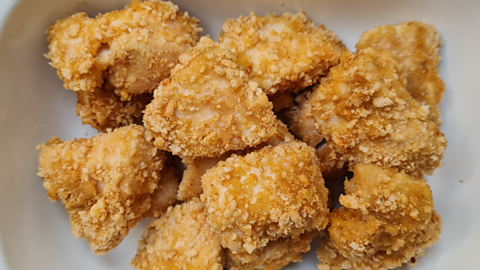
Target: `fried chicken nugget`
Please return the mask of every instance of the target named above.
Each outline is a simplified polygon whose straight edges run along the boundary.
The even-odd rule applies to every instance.
[[[97,88],[101,88],[106,80],[115,87],[115,93],[121,96],[123,100],[129,100],[131,96],[153,91],[163,79],[169,76],[171,70],[178,62],[178,57],[197,42],[202,29],[198,27],[198,20],[178,11],[178,7],[170,2],[155,0],[146,1],[134,0],[122,10],[99,15],[95,18],[90,18],[84,13],[77,13],[65,19],[58,21],[47,30],[49,46],[49,53],[45,56],[51,60],[51,65],[57,69],[57,74],[64,83],[64,88],[76,91],[93,91]]]
[[[218,157],[231,150],[241,150],[259,145],[275,134],[276,120],[272,110],[272,106],[267,97],[255,82],[251,81],[248,76],[235,62],[236,56],[222,45],[217,44],[207,37],[202,37],[199,43],[192,49],[180,56],[180,64],[175,67],[170,78],[163,81],[154,93],[154,100],[147,107],[145,111],[144,120],[147,132],[155,138],[154,145],[160,149],[169,151],[183,159],[188,163],[199,157]]]
[[[319,78],[327,73],[330,67],[337,64],[341,54],[346,48],[333,32],[326,30],[323,25],[317,26],[311,21],[307,19],[303,11],[296,14],[285,13],[281,16],[274,14],[269,14],[263,17],[258,16],[253,12],[247,17],[240,16],[237,20],[229,19],[224,23],[218,42],[225,44],[239,56],[238,61],[266,93],[270,95],[277,92],[290,91],[296,92],[314,84]]]
[[[83,124],[88,124],[100,132],[106,132],[107,129],[114,129],[119,127],[141,122],[144,110],[147,104],[150,103],[153,98],[153,94],[149,93],[134,96],[128,101],[124,101],[112,91],[110,91],[104,88],[100,89],[96,88],[93,92],[83,91],[78,91],[76,92],[78,100],[76,108],[76,113],[82,120]]]
[[[406,73],[407,79],[407,89],[415,99],[421,103],[429,106],[429,119],[439,125],[441,124],[441,117],[438,105],[442,98],[444,92],[445,86],[439,75],[438,65],[440,60],[439,52],[439,48],[441,44],[440,37],[435,28],[422,22],[413,21],[411,22],[405,22],[395,25],[383,25],[368,31],[364,32],[356,46],[359,51],[370,46],[379,51],[387,51],[393,55],[403,66],[402,72]]]
[[[136,256],[131,262],[131,266],[138,270],[203,270],[207,269],[216,270],[223,270],[224,258],[219,236],[211,232],[207,225],[206,219],[207,211],[205,205],[198,199],[194,199],[181,205],[169,208],[166,214],[152,222],[147,228],[139,244]]]
[[[160,172],[164,164],[165,154],[154,147],[145,138],[144,128],[136,125],[118,128],[112,132],[95,136],[90,139],[77,139],[64,142],[55,137],[37,147],[41,152],[39,158],[38,175],[43,178],[45,188],[48,192],[49,199],[53,201],[61,200],[70,216],[73,234],[78,238],[85,238],[95,254],[102,255],[114,248],[121,242],[150,207],[150,195],[155,189],[160,178]]]
[[[179,200],[188,201],[195,197],[199,197],[203,192],[201,184],[201,177],[210,169],[217,165],[220,161],[224,161],[234,153],[238,155],[242,155],[252,150],[247,149],[243,151],[231,151],[226,153],[219,157],[213,158],[197,158],[191,163],[187,164],[186,170],[184,172],[182,180],[180,184],[177,197]],[[255,148],[256,149],[260,149],[267,145],[271,145],[273,146],[295,141],[294,136],[289,131],[287,126],[277,119],[277,134]]]
[[[408,173],[424,172],[430,174],[439,166],[447,143],[438,126],[427,118],[427,110],[406,91],[405,80],[400,76],[398,63],[387,52],[379,52],[368,48],[355,54],[344,54],[338,66],[332,68],[328,76],[324,78],[318,88],[309,94],[307,101],[300,106],[301,110],[298,118],[305,122],[314,120],[313,125],[318,132],[325,136],[329,147],[337,155],[337,159],[351,164],[364,163],[379,164],[397,168]]]
[[[308,231],[324,229],[328,222],[327,216],[328,212],[327,204],[328,196],[320,170],[320,165],[314,149],[301,142],[291,142],[275,146],[268,146],[243,156],[233,155],[225,161],[221,162],[202,176],[202,187],[204,192],[201,196],[202,200],[206,202],[208,210],[208,222],[211,230],[221,235],[222,241],[222,246],[230,249],[232,253],[245,252],[250,254],[260,248],[266,246],[268,242],[283,237],[291,237],[295,238]]]
[[[226,258],[226,269],[233,270],[254,270],[259,269],[270,270],[281,269],[290,263],[295,262],[300,262],[302,259],[301,254],[310,250],[310,244],[314,237],[318,235],[318,231],[311,231],[303,234],[296,238],[288,237],[290,238],[281,238],[277,240],[269,242],[266,246],[256,250],[251,254],[244,252],[234,254],[227,249]]]
[[[358,269],[370,269],[375,270],[396,268],[404,263],[415,264],[418,257],[423,255],[424,250],[438,241],[438,237],[441,231],[441,219],[437,212],[433,209],[434,205],[431,191],[425,180],[413,178],[392,168],[385,169],[377,165],[369,164],[356,164],[353,171],[354,176],[351,180],[345,182],[346,195],[340,196],[340,202],[344,207],[335,210],[329,215],[330,225],[328,229],[329,237],[327,235],[318,252],[321,263],[318,268],[323,270]]]

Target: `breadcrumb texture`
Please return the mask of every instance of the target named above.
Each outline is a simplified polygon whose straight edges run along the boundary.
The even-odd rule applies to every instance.
[[[55,137],[37,147],[41,152],[39,158],[38,175],[44,179],[44,186],[48,192],[49,199],[53,201],[61,200],[70,216],[73,234],[78,238],[85,238],[96,255],[103,255],[117,246],[141,218],[150,206],[150,194],[156,189],[165,158],[165,154],[154,147],[144,137],[144,127],[132,125],[127,127],[123,127],[107,134],[98,135],[90,139],[77,139],[64,142]]]
[[[297,14],[285,13],[281,16],[274,14],[269,14],[263,17],[252,12],[246,17],[241,16],[237,20],[229,19],[224,23],[218,42],[225,44],[238,55],[238,63],[244,67],[249,74],[267,94],[273,94],[284,91],[299,91],[315,83],[319,78],[327,73],[330,67],[338,64],[341,53],[347,49],[334,33],[325,29],[323,25],[317,26],[305,16],[304,11]]]
[[[82,119],[83,124],[88,124],[100,132],[106,132],[107,129],[114,129],[120,127],[142,122],[143,111],[148,103],[150,103],[153,98],[153,94],[149,93],[134,96],[128,101],[124,101],[111,90],[97,88],[93,92],[83,91],[76,91],[78,102],[77,101],[76,111],[77,115]]]
[[[123,9],[99,15],[95,18],[90,18],[84,13],[78,13],[57,22],[47,30],[49,46],[49,53],[45,56],[51,60],[51,65],[57,69],[57,74],[64,83],[64,88],[76,91],[93,91],[107,81],[115,87],[115,92],[125,100],[129,100],[131,96],[153,91],[163,79],[169,76],[171,70],[178,62],[178,57],[197,42],[202,29],[198,27],[198,20],[178,11],[178,7],[170,2],[155,0],[146,1],[134,0]]]
[[[295,238],[281,238],[277,240],[269,242],[266,246],[256,250],[251,254],[244,252],[234,254],[227,249],[226,258],[226,268],[230,270],[254,270],[259,269],[270,270],[281,269],[289,264],[289,263],[302,261],[302,254],[310,250],[310,244],[314,237],[318,235],[318,231],[311,231],[303,234],[299,237]]]
[[[369,47],[371,47],[379,51],[386,51],[392,54],[403,66],[402,72],[407,76],[407,89],[415,99],[421,103],[429,106],[429,119],[439,125],[441,124],[441,117],[438,105],[442,98],[444,92],[445,86],[439,74],[438,65],[441,58],[439,54],[439,48],[441,44],[440,37],[435,28],[431,25],[416,21],[405,22],[395,25],[383,25],[364,33],[355,47],[359,50]]]
[[[340,202],[344,207],[335,210],[329,215],[330,223],[328,230],[329,236],[325,236],[318,252],[320,262],[319,269],[323,270],[358,269],[370,269],[374,270],[392,269],[407,263],[414,265],[419,257],[423,255],[425,249],[438,241],[438,237],[441,231],[441,219],[437,212],[433,209],[434,205],[431,191],[425,180],[417,179],[391,168],[385,169],[377,165],[367,164],[357,164],[354,168],[354,177],[349,181],[345,182],[346,195],[340,196]]]
[[[169,208],[166,214],[152,222],[147,228],[139,244],[136,256],[131,262],[131,266],[138,270],[203,270],[207,269],[216,270],[223,270],[224,260],[223,251],[220,244],[220,238],[209,230],[206,221],[206,207],[200,200],[195,199],[180,205]]]
[[[223,46],[217,44],[207,37],[202,37],[199,43],[192,49],[180,56],[180,64],[175,67],[170,78],[163,81],[159,87],[154,93],[154,100],[147,106],[144,117],[147,132],[155,138],[154,145],[160,149],[168,151],[179,156],[187,162],[191,162],[198,157],[218,157],[230,150],[240,150],[260,144],[275,134],[276,120],[272,110],[272,106],[267,97],[254,81],[250,80],[248,76],[235,62],[236,55]]]
[[[176,196],[177,194],[179,185],[177,176],[176,175],[176,169],[172,166],[165,166],[160,173],[161,177],[157,187],[155,191],[151,195],[151,205],[148,211],[144,215],[144,217],[152,217],[157,218],[162,215],[167,211],[168,207],[172,205],[177,202]]]
[[[255,148],[238,151],[231,151],[226,153],[219,157],[213,158],[197,158],[191,163],[187,164],[186,170],[184,172],[182,180],[179,187],[177,198],[180,200],[187,201],[195,197],[199,197],[203,192],[201,178],[207,171],[217,165],[220,161],[224,161],[233,154],[244,155],[249,152],[260,149],[269,145],[274,146],[295,141],[295,137],[290,133],[287,126],[277,119],[277,133],[266,141]]]
[[[406,91],[405,79],[399,74],[400,67],[388,52],[379,52],[368,48],[355,54],[344,54],[339,65],[332,68],[328,76],[323,79],[319,87],[309,94],[304,104],[300,106],[301,110],[297,119],[301,119],[305,122],[314,120],[313,125],[319,134],[325,136],[329,147],[334,153],[332,157],[350,164],[365,163],[378,164],[397,168],[408,173],[424,172],[431,174],[435,168],[439,167],[447,142],[444,136],[435,123],[429,120],[427,110]]]
[[[233,155],[225,161],[221,162],[202,176],[202,186],[205,193],[200,197],[206,202],[208,209],[208,222],[212,231],[220,234],[222,239],[222,246],[229,248],[233,253],[244,252],[251,254],[257,249],[264,247],[268,242],[283,237],[298,237],[303,233],[313,230],[320,230],[326,227],[328,210],[327,205],[328,191],[325,187],[320,169],[320,165],[314,150],[303,143],[291,142],[275,146],[268,146],[244,156]]]

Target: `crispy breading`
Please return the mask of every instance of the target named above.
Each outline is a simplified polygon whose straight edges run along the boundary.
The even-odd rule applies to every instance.
[[[44,186],[48,192],[49,199],[53,201],[61,200],[70,216],[73,234],[79,238],[84,238],[88,241],[93,252],[98,255],[103,255],[118,245],[141,218],[150,206],[150,195],[155,189],[160,178],[160,171],[164,165],[165,154],[154,147],[145,139],[144,127],[132,125],[117,129],[112,132],[95,136],[90,139],[77,139],[65,142],[55,137],[37,147],[41,152],[39,158],[38,175],[44,179]]]
[[[444,92],[445,86],[439,75],[438,65],[440,60],[439,49],[441,44],[440,37],[435,28],[431,25],[416,21],[405,22],[395,25],[383,25],[363,33],[356,47],[359,50],[371,47],[379,51],[386,51],[392,54],[403,66],[402,72],[406,74],[407,78],[407,89],[415,99],[421,103],[429,106],[429,119],[439,125],[441,124],[441,117],[438,105],[442,98]]]
[[[268,146],[243,156],[233,155],[225,161],[221,162],[202,176],[202,187],[204,192],[201,196],[202,200],[206,202],[208,209],[208,222],[212,231],[219,233],[222,239],[222,246],[229,248],[233,253],[246,252],[250,254],[259,248],[266,246],[268,242],[283,237],[299,237],[302,233],[313,230],[322,230],[327,224],[327,207],[328,193],[321,174],[319,161],[315,154],[315,150],[300,142],[292,142],[274,146]]]
[[[243,155],[257,148],[257,150],[269,145],[273,146],[295,141],[294,136],[288,131],[288,127],[277,119],[277,134],[272,137],[265,142],[253,149],[248,149],[241,151],[231,151],[226,153],[219,157],[213,158],[197,158],[191,163],[187,164],[186,170],[184,172],[182,180],[180,184],[177,196],[179,200],[187,201],[202,194],[203,190],[201,184],[201,178],[206,171],[212,168],[221,161],[224,161],[234,153],[238,155]]]
[[[220,237],[209,230],[206,220],[206,206],[196,198],[183,204],[168,208],[167,213],[158,219],[154,220],[146,229],[140,242],[135,258],[131,261],[131,266],[138,270],[203,270],[207,269],[216,270],[223,270],[224,256],[220,243]]]
[[[246,17],[241,16],[237,20],[229,19],[224,23],[218,42],[225,44],[239,56],[238,61],[267,94],[275,94],[276,92],[291,91],[295,92],[303,89],[315,83],[319,78],[327,73],[330,67],[338,63],[341,53],[347,49],[332,31],[327,31],[323,25],[317,26],[311,21],[307,19],[303,11],[297,14],[285,13],[281,16],[274,14],[269,14],[263,17],[252,12]]]
[[[404,263],[414,264],[419,256],[423,254],[425,248],[434,244],[438,239],[441,229],[441,219],[437,212],[433,209],[434,205],[431,191],[425,180],[414,178],[404,173],[398,173],[397,169],[389,168],[385,169],[377,165],[369,164],[356,164],[353,170],[354,176],[351,181],[345,181],[345,187],[346,195],[340,196],[340,202],[343,206],[329,214],[330,224],[328,231],[329,235],[322,244],[318,254],[321,264],[318,269],[365,269],[370,266],[372,270],[383,269],[390,269],[400,266]]]
[[[167,211],[168,207],[173,205],[177,201],[176,197],[178,190],[179,186],[178,179],[176,175],[176,169],[171,165],[169,166],[165,166],[160,173],[161,177],[157,187],[151,195],[151,205],[148,211],[144,213],[144,217],[152,217],[157,218],[162,215]]]
[[[236,55],[223,46],[216,43],[206,37],[202,37],[195,47],[180,56],[180,64],[175,67],[170,78],[163,81],[154,93],[154,100],[147,107],[145,111],[144,120],[147,130],[155,139],[154,145],[162,150],[169,151],[179,156],[187,162],[191,162],[198,157],[217,157],[231,150],[240,150],[260,144],[275,134],[276,120],[272,110],[272,106],[267,97],[254,81],[250,80],[248,76],[235,62]]]
[[[423,172],[431,174],[435,168],[439,167],[447,142],[437,125],[428,119],[426,109],[406,91],[405,81],[401,76],[397,62],[386,52],[379,52],[368,48],[355,54],[345,54],[338,66],[332,68],[328,76],[323,79],[319,87],[308,95],[306,102],[300,106],[301,110],[298,119],[305,121],[314,120],[313,125],[318,132],[324,136],[336,159],[352,164],[363,163],[381,164],[387,166],[397,168],[408,173],[414,173]]]
[[[314,237],[318,235],[318,231],[311,231],[303,234],[296,238],[281,238],[277,240],[269,242],[266,246],[256,250],[251,254],[244,252],[234,254],[227,249],[226,254],[226,269],[233,270],[254,270],[259,269],[270,270],[281,269],[290,263],[295,262],[300,262],[302,259],[302,254],[310,250],[310,244]]]
[[[153,98],[153,93],[147,93],[135,96],[134,96],[128,101],[124,101],[112,91],[103,88],[101,89],[96,89],[92,92],[84,91],[78,91],[76,92],[78,100],[76,108],[76,113],[82,120],[83,124],[88,124],[100,132],[106,132],[107,129],[114,129],[119,127],[141,122],[143,111],[148,103],[150,103]]]
[[[169,76],[171,70],[178,62],[178,57],[198,41],[201,30],[198,26],[198,20],[178,11],[178,7],[170,2],[165,2],[158,0],[142,1],[134,0],[123,9],[99,15],[95,18],[90,18],[84,13],[78,13],[57,22],[47,30],[49,46],[49,53],[45,56],[51,60],[51,65],[57,69],[57,74],[64,83],[64,88],[76,91],[93,91],[97,88],[101,88],[106,80],[115,87],[115,93],[121,96],[123,100],[129,100],[131,96],[153,91],[163,79]]]

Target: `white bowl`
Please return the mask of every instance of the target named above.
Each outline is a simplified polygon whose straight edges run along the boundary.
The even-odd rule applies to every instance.
[[[97,133],[88,126],[84,126],[75,114],[76,97],[73,91],[64,90],[54,70],[43,56],[47,51],[45,29],[56,20],[80,11],[86,11],[89,15],[121,8],[129,0],[63,0],[0,0],[0,138],[0,270],[23,270],[130,269],[129,264],[146,223],[139,224],[120,246],[105,256],[93,256],[85,240],[76,239],[71,232],[67,214],[61,204],[48,201],[41,179],[36,176],[38,152],[33,147],[55,135],[66,140],[78,137],[88,137]],[[247,14],[253,10],[258,14],[305,11],[310,19],[335,31],[352,51],[362,32],[382,24],[393,24],[408,20],[420,20],[435,26],[440,33],[443,41],[440,70],[446,85],[446,90],[441,106],[444,123],[441,128],[449,141],[444,160],[445,166],[439,169],[428,179],[433,191],[436,207],[443,219],[442,235],[438,244],[427,250],[426,255],[418,261],[417,270],[479,269],[477,258],[480,239],[480,157],[480,141],[476,136],[480,131],[480,92],[478,82],[480,75],[480,35],[480,1],[425,0],[421,1],[409,0],[348,0],[329,1],[304,0],[286,1],[250,0],[238,1],[232,0],[214,1],[176,0],[181,9],[200,19],[205,34],[217,39],[223,22],[228,18]],[[287,269],[316,269],[317,260],[315,254],[318,244],[313,245],[311,252],[305,255],[303,263],[290,265]]]

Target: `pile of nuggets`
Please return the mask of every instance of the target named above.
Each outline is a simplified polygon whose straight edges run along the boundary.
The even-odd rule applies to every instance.
[[[102,133],[91,138],[63,141],[55,137],[40,145],[39,172],[51,201],[61,200],[70,216],[73,234],[87,241],[94,254],[103,255],[119,245],[133,227],[144,218],[154,218],[144,233],[131,264],[137,270],[172,269],[280,269],[292,262],[301,261],[301,255],[309,250],[312,241],[320,241],[318,268],[322,270],[357,269],[392,269],[407,263],[413,266],[426,249],[438,241],[442,222],[434,207],[431,189],[422,177],[440,166],[447,142],[440,130],[441,119],[438,105],[445,89],[438,70],[440,39],[434,28],[419,21],[382,26],[365,32],[356,46],[357,52],[351,53],[332,31],[307,19],[305,13],[258,16],[254,13],[224,22],[218,42],[200,36],[199,21],[170,2],[135,0],[123,9],[89,18],[85,13],[79,13],[57,22],[47,30],[49,49],[48,58],[67,89],[74,90],[78,96],[76,111],[82,121]],[[344,193],[337,198],[330,187],[344,184]],[[341,205],[334,210],[335,201]]]

